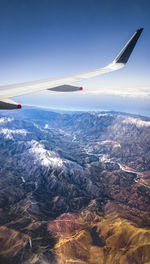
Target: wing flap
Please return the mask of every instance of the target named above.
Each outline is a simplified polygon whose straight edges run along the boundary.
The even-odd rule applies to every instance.
[[[4,101],[0,101],[0,109],[5,109],[3,110],[7,109],[5,110],[19,109],[21,108],[21,105],[9,99],[8,99]]]
[[[82,90],[84,89],[81,87],[74,86],[70,85],[62,85],[60,86],[55,86],[57,87],[46,89],[49,90],[59,92],[72,92]]]

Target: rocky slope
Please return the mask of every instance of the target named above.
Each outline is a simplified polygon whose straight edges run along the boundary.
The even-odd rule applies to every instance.
[[[108,112],[92,113],[58,113],[37,109],[27,109],[19,111],[1,112],[0,121],[0,263],[16,263],[20,264],[35,263],[88,263],[119,264],[132,263],[145,264],[150,261],[150,235],[149,230],[150,224],[150,188],[149,184],[150,178],[149,172],[150,168],[150,118]]]

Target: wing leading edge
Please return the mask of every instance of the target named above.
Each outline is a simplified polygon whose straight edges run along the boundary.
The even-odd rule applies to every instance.
[[[32,93],[48,89],[54,91],[65,92],[81,90],[82,87],[71,86],[70,83],[71,84],[78,81],[90,78],[107,73],[120,69],[125,66],[143,30],[143,28],[141,28],[136,31],[128,42],[111,64],[103,68],[102,68],[92,71],[69,76],[57,79],[53,79],[40,81],[36,81],[17,84],[2,86],[0,86],[0,109],[12,109],[21,108],[21,106],[11,100],[11,102],[8,98],[14,97],[30,93]]]

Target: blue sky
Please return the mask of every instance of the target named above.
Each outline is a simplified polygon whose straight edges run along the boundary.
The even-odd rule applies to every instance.
[[[53,0],[0,0],[0,30],[1,40],[0,59],[1,85],[5,84],[58,77],[80,72],[92,70],[101,67],[105,66],[112,61],[137,28],[144,27],[144,31],[127,65],[124,69],[88,80],[84,81],[79,84],[84,86],[84,92],[80,93],[64,94],[57,94],[46,91],[41,93],[20,97],[16,99],[23,104],[38,105],[50,107],[72,109],[102,109],[131,112],[150,115],[150,76],[149,72],[150,68],[150,4],[149,0],[120,1],[116,0]]]

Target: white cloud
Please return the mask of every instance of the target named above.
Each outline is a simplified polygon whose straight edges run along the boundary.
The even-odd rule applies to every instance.
[[[140,98],[149,98],[150,100],[150,86],[142,88],[138,87],[129,88],[119,87],[115,87],[111,88],[107,87],[103,88],[98,88],[93,90],[91,89],[87,91],[83,92],[84,94],[99,95],[113,95],[125,97]]]

